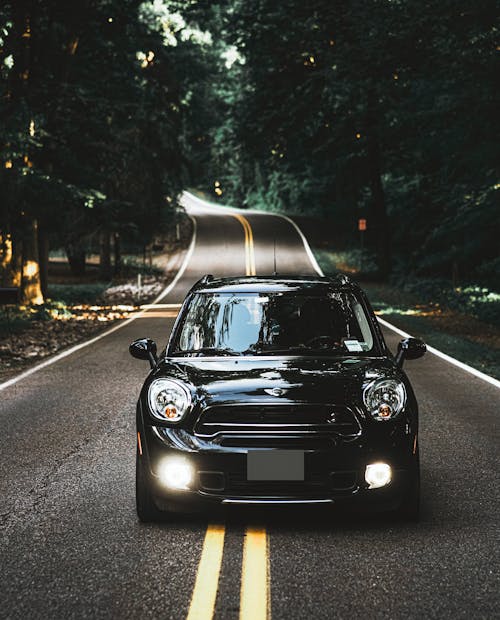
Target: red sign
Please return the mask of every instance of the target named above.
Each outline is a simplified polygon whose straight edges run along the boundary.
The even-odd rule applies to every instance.
[[[365,219],[359,219],[358,222],[358,230],[361,231],[366,231],[367,227],[367,220]]]

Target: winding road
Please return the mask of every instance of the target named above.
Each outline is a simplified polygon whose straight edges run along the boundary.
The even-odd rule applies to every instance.
[[[144,525],[136,519],[134,492],[135,438],[135,401],[149,366],[128,356],[128,343],[146,335],[164,345],[185,292],[201,275],[282,274],[314,274],[317,270],[306,243],[293,223],[283,217],[213,207],[185,192],[182,201],[195,222],[195,236],[176,280],[153,305],[123,324],[23,375],[0,385],[0,567],[0,618],[178,618],[263,620],[267,618],[493,618],[499,615],[499,442],[500,391],[498,386],[433,354],[405,365],[420,403],[423,512],[420,524],[398,524],[379,518],[346,519],[313,508],[292,510],[232,510],[223,521],[202,517],[180,518],[168,524]],[[394,351],[400,336],[385,327],[388,344]]]

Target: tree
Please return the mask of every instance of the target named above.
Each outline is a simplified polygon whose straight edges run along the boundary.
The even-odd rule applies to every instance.
[[[285,0],[278,4],[269,0],[228,0],[209,5],[198,1],[192,10],[213,34],[213,38],[235,47],[241,60],[225,71],[219,58],[220,73],[209,93],[209,107],[219,110],[219,117],[208,131],[211,155],[199,180],[219,179],[226,201],[295,213],[330,214],[347,238],[353,239],[354,225],[360,215],[368,218],[369,245],[376,251],[381,275],[387,274],[396,259],[414,272],[450,273],[453,263],[469,275],[496,256],[495,195],[497,184],[493,173],[498,162],[497,127],[498,94],[492,81],[496,64],[495,2],[482,0],[472,5],[464,2],[412,3],[405,0],[360,2]]]
[[[126,231],[139,237],[150,236],[160,220],[173,211],[171,204],[183,185],[185,162],[179,142],[181,115],[177,83],[171,51],[164,45],[162,33],[149,27],[140,16],[141,2],[134,0],[113,1],[89,0],[75,6],[61,0],[4,2],[0,15],[4,34],[0,52],[1,82],[0,110],[2,121],[2,209],[0,227],[2,239],[10,238],[15,248],[36,248],[25,239],[38,228],[53,242],[66,248],[70,265],[76,274],[85,269],[86,238],[92,234],[111,235]],[[19,277],[21,266],[15,265],[12,278],[21,285],[26,301],[39,301],[39,295],[34,296]],[[44,244],[44,258],[49,254]]]

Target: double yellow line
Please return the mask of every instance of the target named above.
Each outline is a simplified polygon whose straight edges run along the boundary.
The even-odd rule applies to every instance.
[[[246,528],[244,543],[240,595],[240,609],[239,616],[240,620],[268,620],[270,616],[270,601],[268,540],[266,529],[250,526]],[[195,584],[188,614],[187,620],[212,620],[214,614],[223,555],[225,531],[225,526],[218,524],[210,524],[207,529]]]
[[[240,223],[244,229],[245,237],[245,253],[246,275],[251,276],[256,276],[254,240],[252,228],[247,218],[240,214],[232,214]]]
[[[269,620],[271,615],[270,610],[270,591],[269,550],[268,536],[264,527],[247,526],[244,539],[240,594],[240,620]],[[215,610],[218,588],[223,556],[225,533],[225,526],[221,524],[210,524],[207,528],[188,614],[187,620],[212,620]],[[246,276],[256,275],[253,233],[250,223],[242,214],[232,214],[242,225],[245,235],[245,258]]]

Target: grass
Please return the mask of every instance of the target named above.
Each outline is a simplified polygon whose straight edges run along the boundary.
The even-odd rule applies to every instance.
[[[77,304],[86,304],[95,303],[109,286],[109,283],[104,283],[101,282],[97,283],[67,284],[49,284],[49,298],[63,303],[68,305]]]
[[[500,330],[471,316],[437,304],[422,303],[416,296],[390,286],[364,282],[363,287],[367,294],[375,311],[383,318],[401,329],[423,339],[430,345],[454,357],[491,376],[500,379]]]

